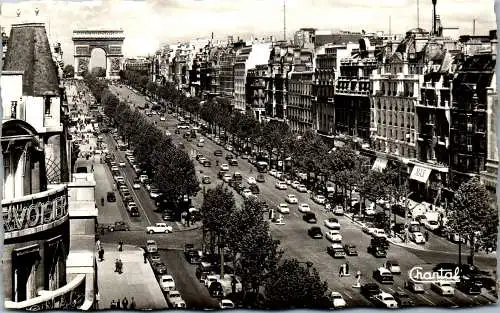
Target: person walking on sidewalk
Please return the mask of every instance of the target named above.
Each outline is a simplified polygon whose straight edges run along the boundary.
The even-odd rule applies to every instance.
[[[115,264],[115,272],[119,272],[119,259],[116,259]]]
[[[121,274],[123,273],[123,264],[121,260],[122,259],[118,259],[118,273]]]
[[[119,243],[118,251],[122,252],[123,250],[123,241],[120,240]]]
[[[115,300],[112,300],[110,306],[111,310],[112,309],[118,308],[117,307]]]
[[[96,241],[96,248],[99,252],[101,249],[101,243],[99,239]]]
[[[95,296],[96,308],[96,310],[99,310],[99,308],[100,294],[98,290]]]
[[[122,306],[124,309],[128,309],[128,305],[129,303],[126,297],[124,297],[122,301]]]
[[[429,239],[429,235],[428,231],[425,231],[424,235],[426,243]]]
[[[102,247],[101,247],[98,253],[100,263],[101,262],[104,260],[104,251]]]
[[[116,308],[119,309],[120,309],[121,303],[119,298],[116,302]]]
[[[143,254],[144,260],[144,264],[148,263],[147,262],[147,254],[145,251]]]
[[[134,310],[136,307],[136,303],[134,297],[131,297],[130,309]]]

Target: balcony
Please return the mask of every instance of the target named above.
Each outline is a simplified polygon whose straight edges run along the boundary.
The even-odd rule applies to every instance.
[[[10,239],[33,234],[53,228],[65,222],[68,218],[67,188],[65,184],[52,189],[10,200],[3,200],[2,205],[4,228],[4,239]]]

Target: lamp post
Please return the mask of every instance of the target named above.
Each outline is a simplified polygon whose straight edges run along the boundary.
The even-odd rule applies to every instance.
[[[409,198],[413,193],[414,192],[409,192],[405,197],[405,235],[404,242],[407,243],[408,241],[409,226],[408,223],[408,214]]]

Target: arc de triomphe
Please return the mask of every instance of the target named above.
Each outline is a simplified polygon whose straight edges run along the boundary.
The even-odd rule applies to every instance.
[[[91,70],[90,64],[92,49],[99,48],[103,49],[106,55],[106,79],[119,79],[119,72],[122,68],[123,60],[122,46],[125,38],[123,30],[74,30],[72,38],[74,46],[74,60],[75,78],[82,78],[82,72]]]

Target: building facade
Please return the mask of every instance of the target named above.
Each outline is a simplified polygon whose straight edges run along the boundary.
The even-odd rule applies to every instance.
[[[266,87],[268,83],[269,77],[269,69],[267,63],[262,65],[258,65],[253,69],[249,69],[247,74],[246,93],[246,101],[253,113],[256,119],[260,122],[265,115],[265,106],[267,99]]]
[[[312,100],[312,96],[314,73],[312,66],[308,66],[305,64],[295,64],[292,71],[289,75],[288,84],[286,119],[290,128],[290,131],[297,134],[301,134],[308,130],[312,130],[313,123]]]

